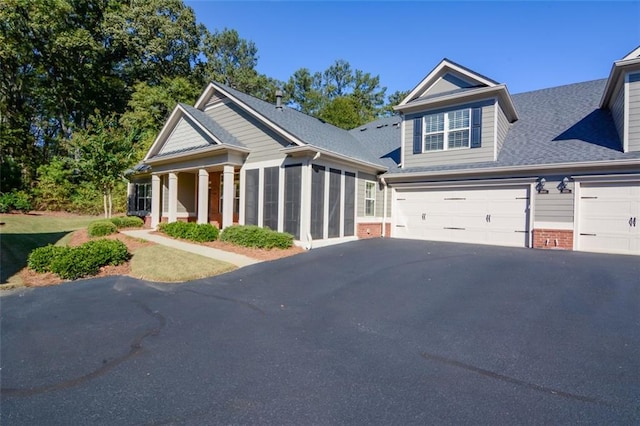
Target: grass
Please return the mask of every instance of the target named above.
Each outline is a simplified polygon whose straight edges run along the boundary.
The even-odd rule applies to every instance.
[[[133,254],[131,261],[131,273],[134,277],[150,281],[165,282],[176,282],[187,281],[221,274],[237,269],[234,265],[195,254],[159,245],[138,248]]]
[[[95,216],[71,216],[65,217],[13,214],[1,214],[0,221],[6,223],[0,226],[0,283],[6,283],[9,278],[26,266],[28,254],[34,249],[48,244],[65,243],[61,239],[73,231],[84,227],[99,217]]]

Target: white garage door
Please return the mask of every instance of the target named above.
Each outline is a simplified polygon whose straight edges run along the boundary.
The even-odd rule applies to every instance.
[[[586,251],[629,254],[640,254],[640,183],[617,184],[582,184],[580,188],[579,212],[578,249]]]
[[[396,210],[393,237],[405,238],[524,247],[528,246],[529,238],[529,187],[509,187],[492,189],[406,190],[396,190]]]

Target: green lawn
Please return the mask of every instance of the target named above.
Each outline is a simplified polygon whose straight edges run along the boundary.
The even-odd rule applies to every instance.
[[[51,244],[66,245],[72,231],[85,227],[93,221],[101,219],[101,216],[80,216],[58,217],[41,215],[1,214],[0,221],[5,223],[0,226],[0,285],[9,282],[20,285],[22,280],[13,276],[26,266],[29,253],[35,248]],[[186,281],[221,274],[236,269],[234,265],[167,247],[154,245],[137,249],[132,254],[131,264],[132,276],[152,281],[169,282]]]
[[[6,283],[9,278],[26,266],[28,254],[34,249],[49,244],[55,244],[72,231],[79,229],[100,218],[96,216],[78,216],[60,217],[40,215],[14,214],[0,214],[0,221],[5,223],[0,226],[0,283]]]

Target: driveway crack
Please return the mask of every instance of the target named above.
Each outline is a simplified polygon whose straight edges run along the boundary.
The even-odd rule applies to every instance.
[[[115,358],[111,360],[104,360],[101,367],[89,373],[79,377],[54,384],[45,386],[28,388],[23,389],[17,388],[1,388],[0,393],[2,397],[10,397],[14,396],[21,397],[28,396],[75,387],[101,376],[105,374],[117,366],[138,354],[143,348],[142,344],[145,339],[151,336],[157,336],[166,324],[166,320],[160,313],[153,311],[147,306],[140,301],[134,300],[133,302],[144,312],[155,319],[158,323],[153,327],[148,329],[134,338],[129,347],[129,351],[121,356]]]

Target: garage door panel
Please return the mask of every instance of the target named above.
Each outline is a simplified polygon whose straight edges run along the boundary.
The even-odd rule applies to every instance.
[[[518,246],[526,246],[528,242],[528,187],[519,188],[434,190],[396,190],[397,207],[395,236],[402,238],[423,239],[427,240]]]
[[[594,184],[584,184],[580,187],[578,237],[578,249],[588,251],[633,254],[640,254],[640,213],[640,183],[636,182],[628,183]]]

